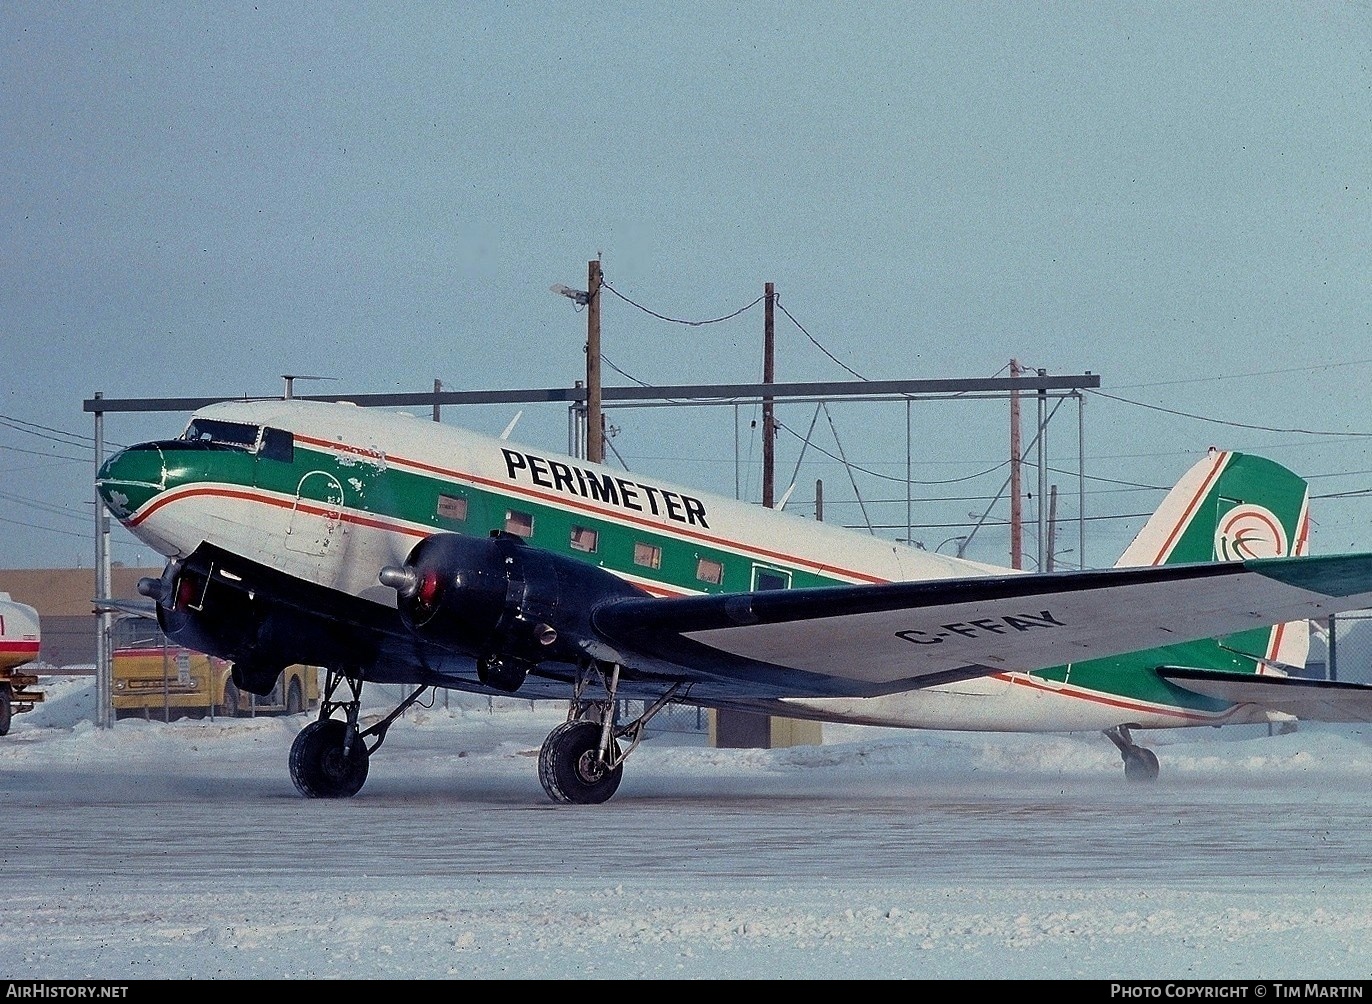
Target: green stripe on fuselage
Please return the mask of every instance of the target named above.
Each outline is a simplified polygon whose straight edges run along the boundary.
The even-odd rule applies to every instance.
[[[1161,666],[1177,666],[1234,672],[1253,673],[1256,667],[1254,659],[1223,647],[1213,638],[1102,659],[1085,661],[1032,673],[1031,677],[1053,681],[1134,700],[1206,713],[1217,713],[1230,706],[1227,702],[1209,698],[1166,681],[1155,672]]]
[[[447,479],[399,467],[297,445],[293,461],[279,461],[240,452],[213,470],[202,464],[176,468],[178,477],[241,484],[292,497],[306,474],[317,470],[330,474],[342,487],[344,508],[431,529],[480,536],[505,529],[506,513],[513,509],[533,517],[532,544],[578,558],[618,573],[656,582],[672,592],[741,592],[751,588],[754,565],[787,570],[793,587],[831,585],[845,580],[822,576],[797,565],[744,556],[705,541],[645,526],[626,525],[595,512],[551,504],[536,497],[495,491],[470,481]],[[571,547],[572,531],[577,525],[597,531],[597,550],[592,554]],[[661,548],[660,568],[639,565],[634,561],[636,543]],[[701,557],[722,565],[722,581],[716,584],[696,578]],[[459,520],[442,514],[453,506],[440,506],[440,496],[465,500],[467,518]]]

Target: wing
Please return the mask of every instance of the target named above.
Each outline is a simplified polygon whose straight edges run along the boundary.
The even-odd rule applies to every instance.
[[[1372,605],[1372,555],[1361,554],[882,584],[664,599],[616,599],[602,605],[593,616],[594,631],[630,664],[640,660],[683,667],[687,676],[696,674],[759,683],[785,675],[795,696],[839,692],[872,695],[1007,671],[1027,672],[1072,662],[1112,656]]]
[[[1161,667],[1157,671],[1163,678],[1202,695],[1235,704],[1252,704],[1287,714],[1302,720],[1336,723],[1372,723],[1372,686],[1342,682],[1210,671],[1176,667]]]

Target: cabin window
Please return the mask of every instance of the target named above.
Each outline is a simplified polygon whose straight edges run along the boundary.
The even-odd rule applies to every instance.
[[[262,431],[262,438],[259,455],[266,458],[290,463],[293,461],[293,436],[289,431],[266,427]]]
[[[467,520],[468,502],[466,498],[441,494],[438,497],[436,515],[442,519],[461,522]]]
[[[791,586],[791,576],[789,572],[776,569],[755,566],[753,588],[756,591],[787,589]]]
[[[634,542],[634,564],[648,568],[657,569],[661,568],[661,547],[641,542]]]
[[[529,513],[520,511],[510,510],[506,512],[504,528],[506,532],[523,537],[531,537],[533,533],[533,516]]]
[[[596,552],[598,548],[598,530],[573,524],[570,534],[570,546],[575,550],[590,553]]]
[[[698,580],[710,584],[718,585],[722,583],[723,575],[723,566],[721,562],[711,559],[702,557],[698,559],[696,576]]]

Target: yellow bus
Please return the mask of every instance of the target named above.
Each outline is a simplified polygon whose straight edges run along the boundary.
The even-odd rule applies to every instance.
[[[272,693],[263,697],[242,692],[233,684],[229,662],[171,644],[153,620],[129,615],[114,622],[111,705],[116,719],[136,717],[161,721],[187,717],[299,714],[317,708],[320,698],[320,672],[317,667],[293,665],[283,671]]]

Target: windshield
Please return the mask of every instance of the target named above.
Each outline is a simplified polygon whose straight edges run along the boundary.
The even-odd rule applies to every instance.
[[[211,419],[198,418],[191,421],[180,439],[195,442],[211,442],[237,446],[249,449],[256,447],[259,434],[259,426]]]

